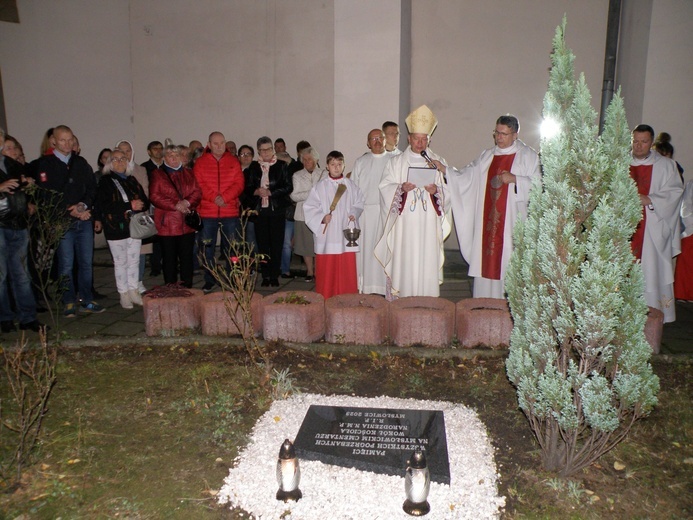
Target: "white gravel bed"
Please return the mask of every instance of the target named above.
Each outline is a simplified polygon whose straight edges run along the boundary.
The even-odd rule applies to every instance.
[[[404,469],[401,477],[383,475],[325,464],[315,461],[300,460],[302,500],[294,503],[277,501],[275,495],[278,488],[275,475],[278,453],[284,438],[294,441],[310,404],[373,408],[442,410],[444,414],[451,479],[451,486],[432,482],[428,499],[432,510],[425,519],[473,519],[498,518],[506,500],[497,493],[498,474],[493,458],[493,451],[484,426],[474,411],[462,405],[448,402],[403,399],[386,397],[368,398],[334,395],[301,394],[274,403],[255,425],[249,445],[238,456],[218,495],[219,503],[241,508],[257,519],[321,520],[326,519],[391,520],[412,518],[401,509],[405,499]]]

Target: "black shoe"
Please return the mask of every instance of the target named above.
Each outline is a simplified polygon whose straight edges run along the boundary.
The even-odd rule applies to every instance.
[[[19,325],[20,330],[31,330],[35,332],[39,332],[40,328],[45,326],[42,323],[37,320],[33,320],[33,321]],[[45,325],[46,331],[50,330],[50,326]]]
[[[5,321],[0,322],[0,329],[1,329],[3,333],[10,333],[16,331],[16,327],[13,321],[9,320]]]
[[[305,282],[310,283],[314,281],[314,276],[306,276],[305,278]]]
[[[278,279],[271,279],[269,285],[272,287],[279,287],[280,284],[279,283]]]
[[[290,273],[287,274],[283,273],[281,275],[282,280],[283,279],[293,279],[296,277]]]
[[[270,285],[270,280],[265,278],[266,279],[263,279],[261,283],[261,287],[269,287]]]
[[[211,282],[206,282],[208,283],[205,283],[202,289],[204,294],[208,294],[212,292],[214,290],[215,284]]]

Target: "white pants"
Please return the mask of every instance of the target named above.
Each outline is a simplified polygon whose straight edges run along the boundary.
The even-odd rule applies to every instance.
[[[113,258],[116,284],[117,289],[119,293],[125,293],[132,289],[138,290],[141,240],[137,239],[127,238],[127,239],[107,241]]]

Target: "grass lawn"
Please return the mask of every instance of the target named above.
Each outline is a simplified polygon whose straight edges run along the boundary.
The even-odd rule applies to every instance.
[[[136,347],[120,346],[59,351],[58,382],[54,388],[34,464],[27,468],[18,486],[7,479],[0,482],[0,518],[53,519],[127,518],[132,519],[211,519],[248,518],[248,514],[216,505],[215,495],[257,418],[270,406],[270,385],[261,385],[258,374],[242,348],[186,344],[184,337],[179,347]],[[692,387],[689,364],[652,361],[661,382],[660,403],[651,416],[635,425],[626,441],[583,472],[566,481],[540,469],[539,453],[526,420],[518,409],[515,392],[506,377],[502,359],[428,360],[372,354],[363,356],[298,352],[273,344],[272,361],[277,370],[289,369],[296,386],[312,393],[405,397],[460,402],[477,410],[496,448],[496,461],[501,474],[500,493],[507,498],[503,518],[653,518],[680,519],[693,517],[693,413],[691,409]],[[0,394],[3,418],[11,418],[13,410],[5,374],[0,372]],[[0,453],[6,463],[13,441],[9,431],[0,432]]]

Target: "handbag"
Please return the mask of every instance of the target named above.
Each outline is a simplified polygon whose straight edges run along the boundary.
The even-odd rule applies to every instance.
[[[194,209],[190,209],[189,213],[186,214],[184,218],[185,224],[196,231],[200,231],[203,227],[202,220],[198,212]],[[179,198],[183,199],[181,192],[173,181],[168,174],[165,174],[166,177],[173,186],[177,193]]]
[[[129,226],[130,237],[134,239],[146,239],[156,235],[158,231],[152,218],[147,212],[138,212],[131,215]]]
[[[21,183],[19,187],[15,189],[12,193],[6,193],[0,194],[0,221],[5,222],[20,220],[26,220],[28,216],[28,203],[27,196],[23,189],[25,183]],[[0,175],[0,183],[12,179],[12,177],[4,178],[4,175]],[[0,174],[4,173],[0,171]]]
[[[286,220],[291,222],[295,221],[295,216],[296,204],[292,202],[286,207],[285,214],[285,218]]]
[[[192,209],[190,212],[185,215],[185,221],[186,225],[196,230],[196,231],[200,231],[203,227],[202,220],[199,214],[196,210]]]
[[[136,213],[131,213],[130,217],[129,228],[130,238],[137,239],[144,239],[149,238],[157,234],[158,232],[153,219],[147,212],[138,212]],[[129,199],[124,189],[118,180],[113,176],[111,177],[125,203],[130,203]]]

